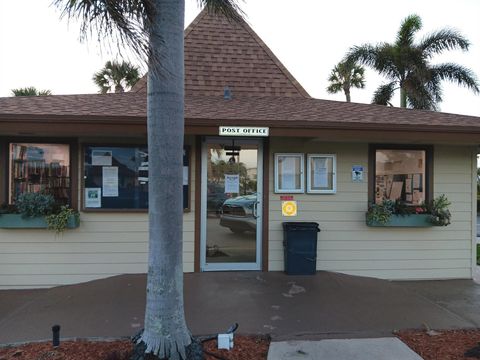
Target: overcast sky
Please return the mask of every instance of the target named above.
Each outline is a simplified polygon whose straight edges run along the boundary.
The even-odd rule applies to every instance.
[[[343,56],[350,46],[366,43],[393,42],[402,19],[413,13],[419,14],[424,22],[420,36],[434,30],[445,27],[455,28],[470,40],[472,45],[468,53],[453,51],[437,58],[438,62],[456,62],[470,68],[480,77],[480,0],[406,0],[399,2],[380,0],[353,0],[335,1],[309,0],[248,0],[241,5],[248,17],[247,21],[297,79],[313,97],[344,101],[343,94],[331,95],[326,93],[327,80],[330,70]],[[0,96],[10,96],[13,88],[32,86],[42,89],[49,89],[55,94],[95,93],[97,89],[91,80],[93,73],[101,68],[107,60],[115,58],[116,54],[102,50],[95,41],[79,43],[78,24],[59,20],[59,12],[51,5],[51,0],[0,0]],[[465,89],[445,83],[444,88],[444,101],[441,105],[441,111],[480,116],[480,98]],[[383,80],[372,71],[367,69],[366,75],[367,87],[362,90],[352,90],[352,101],[369,103],[374,90]],[[197,0],[186,0],[186,26],[190,23],[198,13]]]

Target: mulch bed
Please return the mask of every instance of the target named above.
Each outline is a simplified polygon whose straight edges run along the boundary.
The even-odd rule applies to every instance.
[[[50,342],[46,343],[32,343],[15,347],[0,348],[0,360],[111,360],[128,360],[131,354],[133,348],[132,343],[128,340],[122,341],[68,341],[62,342],[60,346],[54,349]],[[234,339],[234,347],[231,351],[217,349],[217,340],[212,340],[204,343],[204,349],[213,355],[206,355],[206,360],[217,360],[220,358],[227,360],[266,360],[270,341],[270,339],[264,336],[245,336],[237,335]]]
[[[446,360],[471,359],[480,358],[480,352],[478,357],[468,357],[464,356],[465,352],[479,345],[480,339],[480,330],[468,330],[430,331],[430,332],[418,330],[402,330],[395,334],[413,350],[426,360]]]

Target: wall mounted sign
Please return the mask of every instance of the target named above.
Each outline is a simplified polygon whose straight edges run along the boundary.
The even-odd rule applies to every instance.
[[[363,174],[364,170],[363,166],[355,165],[353,165],[352,168],[352,181],[355,182],[363,182]]]
[[[219,136],[254,136],[269,137],[269,127],[252,127],[232,126],[219,126]]]
[[[297,216],[297,202],[295,201],[282,201],[282,215],[287,217],[296,216]]]

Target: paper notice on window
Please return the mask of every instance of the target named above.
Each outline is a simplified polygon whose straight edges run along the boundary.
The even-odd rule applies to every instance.
[[[313,188],[327,188],[328,186],[328,177],[327,160],[324,158],[314,158],[313,161]]]
[[[227,175],[226,173],[225,178],[225,193],[239,193],[240,177],[239,175]]]
[[[407,194],[411,194],[412,192],[412,178],[408,177],[407,177],[405,181],[405,191]]]
[[[112,164],[112,151],[104,150],[92,150],[92,165],[95,166],[111,166]]]
[[[189,167],[187,166],[183,166],[183,184],[184,186],[189,184]]]
[[[296,158],[294,157],[284,157],[281,162],[281,190],[296,190],[296,183],[295,178],[296,180],[295,172],[296,166],[295,168]]]
[[[104,197],[119,197],[118,186],[118,167],[110,167],[104,166],[102,169],[102,191]]]
[[[101,188],[85,188],[85,207],[88,208],[100,208],[101,206]]]
[[[414,174],[413,177],[413,189],[419,189],[421,187],[420,180],[420,174]]]
[[[390,200],[396,200],[401,198],[403,186],[403,182],[399,182],[395,181],[393,183],[391,192],[390,196]]]

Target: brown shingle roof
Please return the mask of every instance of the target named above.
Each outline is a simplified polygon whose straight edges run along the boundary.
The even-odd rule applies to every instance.
[[[186,125],[212,126],[223,125],[243,125],[281,127],[372,129],[386,130],[404,129],[415,131],[448,131],[480,133],[480,121],[479,117],[397,108],[375,105],[342,102],[307,98],[249,97],[226,100],[221,96],[190,96],[186,98],[185,111]],[[26,120],[33,119],[43,120],[76,121],[113,122],[119,120],[144,123],[146,118],[146,98],[144,93],[129,92],[120,94],[67,95],[39,97],[18,97],[0,98],[0,120]]]
[[[186,89],[185,108],[186,126],[246,125],[267,126],[274,128],[317,128],[399,130],[456,132],[480,134],[480,118],[476,117],[387,107],[383,106],[311,99],[246,23],[233,24],[224,19],[202,12],[186,31]],[[52,129],[50,124],[75,126],[82,123],[91,124],[106,124],[120,134],[125,130],[121,126],[130,124],[144,128],[146,120],[146,92],[140,82],[135,91],[118,94],[61,95],[38,97],[18,97],[0,98],[0,131],[3,122],[10,131],[28,127],[42,128],[46,134]],[[233,100],[223,99],[223,88],[226,84],[233,90]]]
[[[266,96],[295,97],[310,97],[307,93],[246,22],[237,23],[228,21],[225,17],[216,16],[203,10],[185,31],[185,96],[199,96],[222,95],[226,85],[230,88],[234,97],[253,97]],[[146,91],[146,76],[137,84],[132,91]]]

